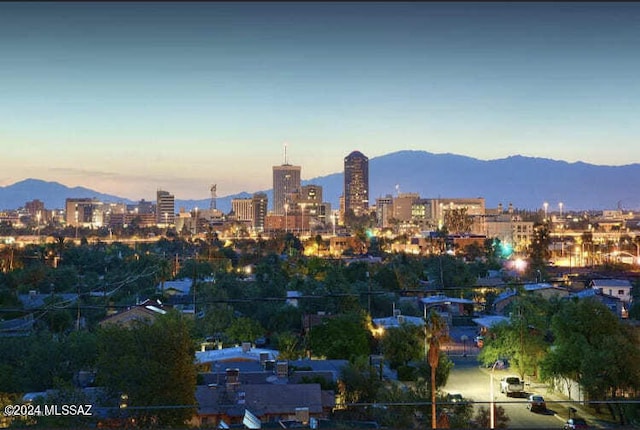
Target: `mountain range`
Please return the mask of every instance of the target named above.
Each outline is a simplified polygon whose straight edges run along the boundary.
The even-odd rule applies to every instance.
[[[521,209],[540,209],[545,201],[553,211],[561,201],[566,210],[591,210],[614,209],[634,210],[640,208],[640,194],[635,188],[640,179],[640,164],[636,163],[620,166],[606,166],[577,162],[573,163],[542,158],[536,158],[517,155],[495,160],[481,160],[466,156],[451,154],[436,154],[424,151],[400,151],[369,159],[370,204],[375,204],[375,198],[399,193],[417,193],[424,198],[468,198],[485,197],[486,207],[496,207],[501,202],[505,207],[510,203]],[[8,186],[0,187],[0,209],[13,209],[23,207],[26,202],[36,199],[42,200],[47,208],[64,208],[65,199],[91,197],[107,202],[135,203],[127,199],[81,187],[70,188],[56,182],[48,182],[36,179],[27,179]],[[303,184],[316,184],[323,187],[323,198],[336,209],[343,190],[343,171],[328,175],[305,180]],[[217,208],[227,213],[230,209],[232,199],[252,196],[249,191],[217,198]],[[210,207],[210,199],[181,200],[177,195],[176,208]],[[271,203],[272,190],[261,190],[267,194]]]

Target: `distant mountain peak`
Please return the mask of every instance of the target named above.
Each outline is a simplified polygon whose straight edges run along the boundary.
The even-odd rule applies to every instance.
[[[494,160],[481,160],[467,156],[448,153],[437,154],[419,150],[404,150],[371,158],[369,162],[370,204],[375,204],[375,197],[396,194],[396,184],[404,192],[418,193],[422,198],[455,197],[484,197],[488,208],[511,203],[519,209],[539,209],[545,201],[552,205],[562,202],[566,211],[615,208],[621,200],[626,208],[640,208],[640,197],[635,190],[635,185],[640,177],[640,163],[621,166],[599,166],[578,161],[572,163],[544,158],[516,155]],[[71,188],[57,182],[29,178],[8,186],[0,187],[0,209],[15,209],[34,199],[42,200],[48,208],[62,208],[66,198],[93,197],[105,201],[134,203],[126,199],[80,187]],[[302,181],[306,184],[313,183],[323,187],[323,198],[336,208],[344,186],[343,171]],[[252,193],[246,192],[231,196],[217,198],[218,209],[228,212],[233,197],[249,197]],[[176,207],[203,206],[209,204],[209,199],[193,200],[181,200],[177,194]],[[266,190],[267,195],[271,197],[271,190]]]

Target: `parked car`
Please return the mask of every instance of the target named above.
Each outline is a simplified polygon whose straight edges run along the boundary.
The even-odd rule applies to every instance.
[[[504,393],[507,397],[512,396],[519,396],[523,395],[524,391],[524,382],[520,380],[520,378],[516,376],[508,376],[501,379],[500,384],[500,389],[501,393]]]
[[[545,412],[546,410],[546,403],[544,399],[541,395],[533,394],[528,397],[528,399],[527,408],[532,412],[540,411],[541,412]]]
[[[448,402],[455,403],[461,402],[464,400],[462,395],[459,393],[452,392],[447,395],[447,398]]]
[[[590,428],[585,420],[581,418],[571,418],[569,419],[568,419],[563,427],[563,430],[581,430],[588,429]]]

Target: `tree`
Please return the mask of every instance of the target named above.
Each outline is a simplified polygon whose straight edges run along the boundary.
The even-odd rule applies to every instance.
[[[490,428],[490,411],[488,407],[481,406],[478,410],[475,416],[475,420],[474,427],[476,428],[485,429]],[[494,420],[495,418],[494,427],[497,428],[507,428],[510,420],[505,411],[503,407],[494,405]]]
[[[148,425],[153,422],[164,426],[181,425],[195,413],[195,397],[196,371],[194,361],[195,348],[191,340],[188,323],[178,314],[172,312],[158,317],[152,324],[141,322],[129,329],[118,326],[103,327],[98,334],[98,348],[97,377],[98,383],[107,388],[114,398],[118,398],[122,394],[127,394],[129,406],[141,408],[132,410],[142,425]]]
[[[264,328],[254,319],[247,317],[241,317],[232,321],[231,325],[225,330],[225,334],[228,340],[233,343],[238,343],[247,341],[251,342],[264,334],[265,332]]]
[[[539,273],[543,280],[547,275],[547,263],[550,257],[549,246],[551,242],[551,238],[547,224],[534,225],[534,230],[531,244],[529,248],[529,263],[527,266],[527,275],[531,278],[536,278]]]
[[[542,363],[542,375],[545,380],[554,381],[558,379],[573,380],[581,384],[590,399],[600,399],[615,398],[620,391],[637,391],[640,387],[640,349],[636,342],[628,341],[634,338],[630,328],[622,324],[612,312],[603,304],[593,299],[565,302],[560,310],[552,319],[552,329],[555,337],[554,346]]]
[[[370,353],[370,334],[367,328],[368,324],[367,317],[362,313],[352,313],[337,316],[333,318],[327,319],[321,325],[313,327],[309,334],[309,345],[314,355],[319,356],[323,356],[329,359],[344,359],[355,360],[357,357],[366,356]]]
[[[423,355],[422,340],[424,339],[423,330],[421,327],[405,323],[396,328],[391,328],[386,330],[381,340],[381,348],[383,353],[391,368],[396,369],[402,365],[407,365],[410,361],[420,359]]]
[[[367,357],[359,357],[342,368],[338,389],[347,403],[372,403],[377,401],[378,394],[383,385],[379,375],[374,367],[370,365]]]
[[[546,338],[549,327],[548,323],[549,315],[549,303],[543,298],[537,295],[518,296],[506,311],[512,314],[509,321],[492,327],[493,335],[485,340],[485,344],[478,358],[486,364],[494,363],[498,359],[507,358],[511,359],[514,367],[522,379],[526,374],[537,375],[540,363],[545,357],[549,347]]]
[[[282,360],[294,360],[298,359],[301,355],[302,351],[300,346],[300,340],[297,336],[292,333],[285,332],[279,334],[276,341],[279,353],[278,358]]]

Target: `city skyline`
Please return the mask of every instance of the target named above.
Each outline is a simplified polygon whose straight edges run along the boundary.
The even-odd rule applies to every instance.
[[[504,158],[514,154],[601,165],[622,165],[640,162],[640,150],[636,142],[640,129],[634,116],[640,106],[637,47],[640,37],[640,5],[632,3],[308,3],[3,3],[0,7],[0,48],[3,54],[0,76],[3,164],[0,187],[31,177],[73,186],[79,185],[133,199],[152,199],[159,188],[187,198],[206,198],[211,183],[217,183],[220,196],[271,188],[272,166],[280,164],[283,144],[288,144],[290,163],[302,167],[304,180],[341,171],[344,156],[357,149],[371,158],[406,149],[459,154],[485,160]]]

